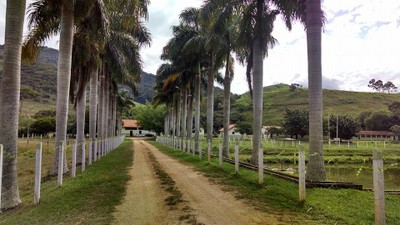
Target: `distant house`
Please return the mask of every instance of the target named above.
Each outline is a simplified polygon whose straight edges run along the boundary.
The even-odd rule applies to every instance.
[[[155,132],[147,131],[149,130],[144,130],[140,127],[138,122],[137,120],[129,119],[123,119],[122,122],[122,133],[127,136],[132,137],[137,136],[156,135]]]
[[[241,134],[241,133],[237,131],[236,124],[230,124],[228,128],[229,128],[228,131],[229,136],[240,136]],[[223,136],[224,134],[224,128],[222,128],[218,131],[220,132],[220,136]]]
[[[199,138],[204,138],[205,136],[205,132],[204,128],[201,128],[200,126],[199,131]],[[192,137],[196,136],[195,135],[195,129],[193,129],[192,133]]]
[[[263,136],[263,137],[272,138],[274,134],[273,132],[271,133],[270,131],[274,129],[278,130],[282,130],[282,127],[278,126],[263,126],[261,131]]]
[[[392,138],[394,136],[393,132],[387,131],[359,131],[359,132],[355,134],[360,138]]]

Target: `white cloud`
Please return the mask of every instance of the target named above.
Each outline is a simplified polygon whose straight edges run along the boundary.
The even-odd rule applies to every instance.
[[[322,6],[327,18],[322,39],[322,50],[323,88],[336,88],[344,90],[368,91],[367,85],[369,80],[375,78],[385,81],[392,80],[396,86],[400,86],[400,66],[398,62],[400,54],[400,2],[396,0],[324,0]],[[269,51],[269,55],[264,62],[264,86],[276,83],[300,83],[306,86],[307,82],[307,69],[306,36],[303,25],[295,22],[292,31],[288,31],[282,21],[278,19],[274,29],[273,36],[278,39],[279,44]],[[155,73],[162,62],[159,58],[163,47],[172,36],[171,26],[179,24],[178,14],[187,7],[198,7],[204,2],[200,0],[167,0],[165,1],[152,1],[149,7],[149,17],[148,26],[152,34],[153,43],[151,47],[142,51],[145,72]],[[245,77],[245,67],[235,64],[235,77],[232,84],[232,91],[236,93],[242,93],[248,90]],[[0,1],[0,43],[4,43],[5,1]],[[59,43],[57,37],[50,40],[46,45],[57,48]],[[34,0],[28,0],[29,4]]]

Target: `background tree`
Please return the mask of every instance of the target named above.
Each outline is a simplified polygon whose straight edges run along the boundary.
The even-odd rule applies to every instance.
[[[138,105],[133,108],[134,114],[136,119],[138,120],[139,124],[143,129],[153,131],[157,133],[158,135],[162,132],[164,131],[164,118],[166,115],[166,108],[164,105],[156,107],[154,107],[151,103],[147,103],[144,105]]]
[[[296,137],[297,140],[299,135],[302,138],[309,133],[309,124],[308,111],[304,110],[294,110],[286,109],[284,121],[282,125],[283,129],[284,129],[286,134],[293,136],[297,136]]]
[[[372,111],[363,111],[359,114],[358,118],[358,122],[360,126],[361,130],[366,130],[367,128],[365,122],[368,117],[372,114]]]
[[[330,133],[330,137],[331,139],[336,138],[337,120],[338,120],[339,139],[349,140],[353,137],[354,137],[357,131],[358,124],[356,120],[349,116],[345,115],[336,117],[338,116],[331,115],[328,120],[329,122]]]
[[[391,127],[390,126],[390,131],[393,132],[394,137],[394,141],[398,141],[399,140],[400,132],[400,127],[399,125],[395,125]]]
[[[56,121],[55,117],[42,117],[33,122],[32,126],[31,127],[32,133],[38,134],[45,135],[51,132],[55,132],[56,122]]]
[[[389,113],[381,111],[382,112],[372,112],[370,116],[366,118],[365,123],[367,130],[382,131],[388,131],[391,126],[392,126],[391,121],[391,116]]]
[[[397,91],[397,87],[390,81],[387,81],[382,87],[382,91],[384,92],[386,91],[388,93],[396,92]]]
[[[289,90],[293,92],[294,91],[298,90],[298,89],[302,88],[302,85],[296,83],[292,83],[291,85],[290,83]]]
[[[382,80],[378,80],[372,79],[369,82],[368,87],[372,88],[374,90],[379,92],[380,93],[382,89],[384,84],[383,84]]]
[[[251,135],[253,134],[252,123],[249,121],[238,121],[236,124],[236,129],[239,133],[244,134]]]

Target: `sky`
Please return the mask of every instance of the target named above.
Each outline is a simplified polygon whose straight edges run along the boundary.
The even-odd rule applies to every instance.
[[[367,86],[370,79],[380,79],[384,82],[392,81],[396,86],[400,86],[400,1],[396,0],[322,0],[322,7],[326,15],[327,20],[322,35],[322,62],[323,88],[351,91],[372,91]],[[303,25],[295,23],[291,31],[287,30],[282,20],[277,19],[272,35],[278,40],[278,44],[268,52],[268,56],[264,61],[264,86],[279,83],[298,83],[307,88],[307,66],[306,35]],[[150,48],[144,48],[141,52],[144,64],[144,71],[155,74],[158,67],[164,62],[159,59],[163,48],[172,35],[172,26],[179,24],[179,13],[187,7],[200,7],[203,0],[152,0],[149,6],[149,20],[147,25],[152,35],[152,44]],[[232,92],[240,94],[248,91],[245,76],[245,67],[235,63],[235,76],[231,87]],[[5,10],[6,0],[0,0],[0,43],[4,43]],[[49,40],[45,45],[58,49],[58,36]],[[27,0],[28,4],[34,0]]]

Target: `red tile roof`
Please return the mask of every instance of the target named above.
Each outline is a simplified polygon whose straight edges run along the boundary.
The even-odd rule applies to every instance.
[[[230,124],[228,128],[228,130],[230,130],[234,128],[235,128],[236,124]],[[224,128],[222,128],[218,131],[221,132],[225,131],[224,130]]]
[[[122,127],[125,128],[129,128],[133,129],[140,128],[139,124],[138,126],[138,121],[136,120],[127,119],[123,119],[122,122]]]
[[[360,131],[356,134],[358,135],[367,136],[393,136],[393,133],[388,131]]]

